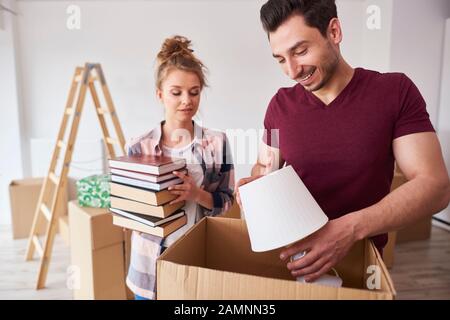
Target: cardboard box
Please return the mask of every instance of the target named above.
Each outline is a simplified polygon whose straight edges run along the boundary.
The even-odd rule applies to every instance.
[[[425,240],[429,239],[431,235],[432,219],[431,217],[427,217],[429,218],[422,219],[415,223],[410,225],[398,231],[397,232],[397,243],[402,243],[406,242],[415,241]]]
[[[393,231],[388,233],[388,241],[383,251],[383,260],[385,264],[388,269],[392,268],[394,263],[394,258],[395,248],[396,242],[397,232]]]
[[[241,214],[239,205],[238,205],[237,201],[234,201],[234,203],[232,207],[226,212],[221,216],[227,218],[232,218],[239,219],[241,218]]]
[[[403,174],[397,170],[394,173],[393,179],[391,184],[391,188],[390,190],[391,192],[403,184],[407,182],[407,180]]]
[[[157,261],[157,299],[248,299],[394,299],[396,293],[390,276],[378,252],[370,241],[363,241],[356,243],[347,256],[336,268],[344,283],[344,287],[340,288],[327,287],[313,284],[304,284],[296,282],[289,273],[284,262],[279,259],[280,249],[262,253],[252,253],[245,220],[207,217],[200,221],[161,255]],[[376,275],[378,290],[369,290],[366,286]],[[372,268],[377,271],[373,274]]]
[[[25,238],[29,237],[32,225],[44,178],[28,178],[24,179],[11,181],[9,187],[11,210],[13,233],[13,239]],[[58,207],[57,211],[58,216],[62,216],[67,215],[67,188]],[[38,224],[38,234],[41,235],[45,234],[45,229],[47,225],[45,218],[44,219],[42,214]]]
[[[80,207],[75,200],[69,203],[69,215],[71,258],[71,267],[75,269],[78,276],[79,276],[73,287],[74,291],[74,299],[127,299],[125,280],[126,271],[125,266],[126,261],[124,251],[125,249],[123,229],[112,224],[112,216],[106,208],[96,208]]]
[[[406,227],[398,231],[397,230],[396,241],[398,243],[402,243],[412,241],[425,240],[430,238],[431,232],[432,221],[432,217],[428,217]],[[394,175],[393,181],[391,187],[391,191],[397,188],[403,184],[407,182],[407,180],[401,172],[397,169]]]
[[[393,267],[394,261],[395,247],[397,239],[397,232],[393,231],[388,233],[388,241],[383,251],[383,259],[385,264],[389,269]],[[396,167],[391,185],[391,192],[403,184],[407,182],[406,178],[404,176],[397,167]]]
[[[133,231],[127,229],[124,234],[125,240],[124,238],[125,252],[125,276],[128,272],[129,266],[130,265],[131,249],[131,236]],[[126,287],[126,296],[128,300],[134,300],[135,296],[133,292],[125,285]]]
[[[70,245],[70,236],[69,219],[67,215],[63,215],[65,216],[59,217],[59,231],[62,238],[65,244],[68,246]]]

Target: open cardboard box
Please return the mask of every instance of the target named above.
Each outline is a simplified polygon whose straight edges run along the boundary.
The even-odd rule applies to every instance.
[[[336,268],[344,283],[342,288],[335,288],[312,284],[304,284],[296,282],[287,269],[285,264],[279,258],[280,249],[262,253],[252,252],[245,221],[237,219],[217,218],[206,217],[197,224],[163,253],[157,261],[157,299],[270,299],[394,299],[396,294],[391,278],[378,252],[372,243],[366,240],[356,243],[347,256]],[[367,282],[379,288],[370,290],[366,286]]]

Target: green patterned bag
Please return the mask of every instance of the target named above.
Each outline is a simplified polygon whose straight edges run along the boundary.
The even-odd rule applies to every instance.
[[[110,176],[108,173],[103,175],[94,175],[81,179],[76,182],[78,202],[80,206],[85,207],[106,208],[110,208],[110,185],[109,187]]]

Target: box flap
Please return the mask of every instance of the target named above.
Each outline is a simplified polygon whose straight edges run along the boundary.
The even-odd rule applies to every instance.
[[[264,252],[252,252],[249,237],[245,221],[218,217],[213,219],[208,218],[207,228],[206,251],[206,265],[210,268],[255,275],[273,277],[290,280],[292,277],[284,262],[279,259],[280,249]],[[229,255],[224,255],[223,252],[228,252],[234,259],[230,259]]]
[[[346,256],[335,266],[335,268],[339,275],[343,280],[343,287],[361,288],[365,288],[364,283],[364,276],[363,272],[365,264],[365,241],[360,241],[355,243],[352,248]]]
[[[171,250],[167,250],[157,259],[162,259],[176,263],[187,264],[195,266],[204,266],[206,263],[206,220],[205,218],[196,224],[196,227],[190,229],[171,246]],[[188,241],[184,241],[187,237]]]
[[[389,292],[392,294],[392,299],[394,299],[397,294],[391,277],[385,264],[380,254],[375,246],[372,241],[366,240],[365,245],[366,245],[365,256],[365,277],[364,279],[365,287],[367,287],[367,281],[369,277],[373,274],[369,272],[369,266],[375,266],[380,269],[381,275],[380,280],[381,290]]]

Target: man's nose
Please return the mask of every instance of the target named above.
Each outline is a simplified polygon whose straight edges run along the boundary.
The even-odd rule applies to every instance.
[[[295,80],[297,78],[298,74],[298,67],[296,63],[291,59],[290,59],[286,61],[287,65],[287,75],[293,80]]]

